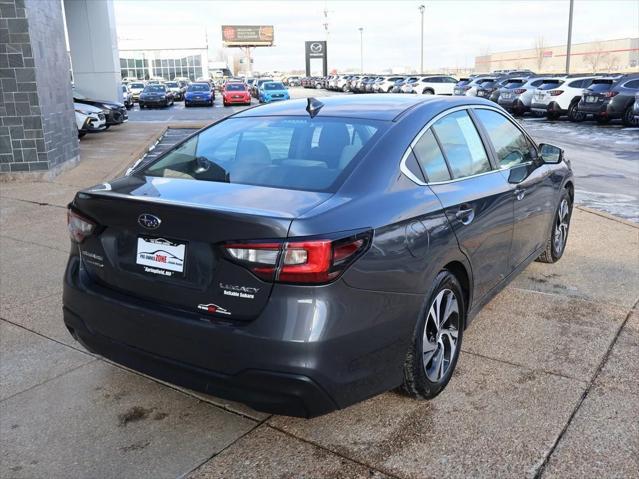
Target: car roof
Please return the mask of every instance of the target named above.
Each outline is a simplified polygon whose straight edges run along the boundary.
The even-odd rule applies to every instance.
[[[322,97],[315,99],[323,104],[316,117],[332,117],[353,118],[392,121],[411,109],[421,105],[438,109],[443,109],[472,104],[485,104],[494,106],[493,102],[473,97],[457,96],[427,96],[387,94],[378,94],[374,95],[346,95]],[[298,99],[264,105],[244,110],[234,115],[235,118],[271,116],[309,116],[306,110],[308,103],[307,99]]]

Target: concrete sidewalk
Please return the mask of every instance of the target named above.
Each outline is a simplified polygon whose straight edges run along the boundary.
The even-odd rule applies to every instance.
[[[70,337],[62,322],[61,303],[62,275],[70,246],[66,228],[66,206],[78,188],[105,181],[122,171],[158,138],[167,124],[129,124],[81,142],[82,163],[50,182],[0,184],[0,478],[132,478],[411,477],[639,477],[639,227],[576,208],[565,258],[555,265],[535,263],[485,308],[466,333],[458,369],[446,391],[431,402],[415,402],[392,391],[338,412],[310,420],[265,415],[239,405],[156,381],[91,355]]]

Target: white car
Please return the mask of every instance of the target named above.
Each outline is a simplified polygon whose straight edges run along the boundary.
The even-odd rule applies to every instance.
[[[436,75],[431,76],[426,76],[419,79],[418,81],[411,84],[411,89],[410,93],[415,93],[423,95],[453,95],[454,89],[458,81],[458,80],[450,76]]]
[[[582,96],[583,90],[589,87],[595,77],[591,75],[590,76],[568,77],[561,77],[549,78],[542,83],[533,94],[531,109],[534,112],[543,114],[548,118],[554,120],[566,114],[571,121],[581,121],[586,115],[577,111],[577,105]]]
[[[145,82],[139,81],[135,81],[137,82],[132,82],[128,84],[128,88],[132,95],[133,101],[136,102],[139,100],[139,96],[140,94],[144,89],[146,85]]]
[[[103,111],[99,108],[89,105],[74,102],[75,115],[77,128],[78,128],[78,136],[83,137],[88,132],[97,132],[106,129],[106,119]]]
[[[406,76],[389,76],[391,77],[386,77],[380,82],[374,84],[374,91],[378,93],[391,93],[393,88],[398,80],[403,80]]]
[[[133,95],[126,84],[122,84],[121,87],[122,91],[123,103],[128,111],[130,109],[133,107],[134,100],[133,102]]]

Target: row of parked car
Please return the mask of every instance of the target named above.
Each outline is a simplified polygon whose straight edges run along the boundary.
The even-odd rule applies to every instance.
[[[83,94],[75,88],[73,88],[74,105],[76,125],[78,130],[78,137],[80,138],[91,132],[98,132],[106,130],[112,126],[119,125],[128,121],[127,107],[123,103],[119,102],[92,99]]]
[[[518,115],[529,113],[555,120],[566,115],[569,120],[577,122],[590,118],[596,119],[600,123],[606,123],[612,119],[620,119],[627,126],[639,125],[636,97],[639,92],[639,74],[573,74],[569,75],[553,74],[536,74],[529,70],[503,70],[489,74],[472,75],[458,80],[452,76],[439,74],[423,75],[333,75],[325,77],[302,77],[298,83],[303,87],[355,93],[396,93],[430,95],[460,95],[477,96],[492,100],[511,112]]]
[[[574,122],[579,122],[591,118],[600,123],[606,123],[613,119],[620,119],[625,126],[639,126],[639,73],[627,74],[581,74],[559,75],[538,75],[530,73],[529,75],[480,75],[461,79],[454,89],[454,95],[474,95],[486,98],[497,103],[514,114],[521,115],[528,113],[556,120],[563,116]]]

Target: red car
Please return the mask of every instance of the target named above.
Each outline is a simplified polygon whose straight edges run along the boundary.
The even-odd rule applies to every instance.
[[[224,107],[232,104],[251,104],[251,96],[246,85],[243,83],[228,83],[223,87],[222,94]]]

